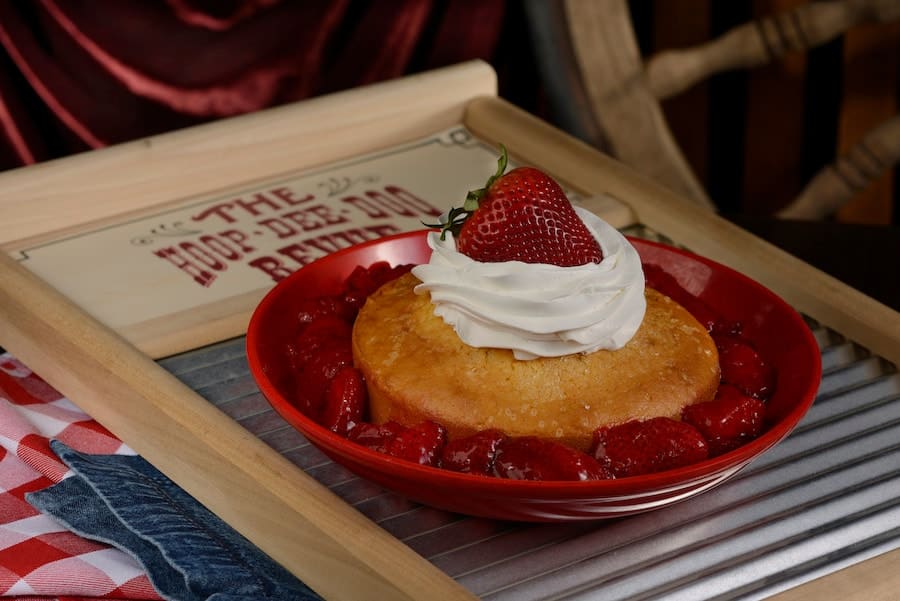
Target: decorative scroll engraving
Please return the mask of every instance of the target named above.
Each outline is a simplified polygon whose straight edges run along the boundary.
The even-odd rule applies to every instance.
[[[468,130],[464,128],[456,128],[443,133],[437,140],[443,146],[458,146],[467,147],[478,143]]]
[[[202,230],[185,228],[182,221],[177,221],[170,224],[162,224],[151,229],[149,234],[138,236],[131,239],[131,244],[137,246],[144,246],[153,243],[157,238],[164,237],[180,237],[198,234]]]
[[[355,185],[365,183],[374,183],[379,181],[379,177],[374,175],[366,175],[355,178],[345,177],[332,177],[327,180],[318,183],[319,187],[326,188],[328,197],[332,197],[345,192]]]

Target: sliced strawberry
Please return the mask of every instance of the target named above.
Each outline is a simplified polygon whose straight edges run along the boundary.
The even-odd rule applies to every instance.
[[[498,448],[507,437],[500,430],[490,429],[478,432],[470,436],[450,441],[444,446],[441,457],[441,465],[446,469],[460,472],[484,475],[492,475],[494,463]]]
[[[546,174],[532,167],[521,167],[504,174],[507,164],[506,150],[502,148],[497,171],[488,181],[484,188],[469,192],[463,207],[451,209],[442,236],[449,230],[456,238],[457,250],[478,262],[516,261],[571,266],[602,261],[602,252],[598,242],[575,212],[559,184]]]
[[[713,336],[718,350],[721,372],[722,383],[733,385],[745,394],[763,400],[769,398],[774,390],[776,378],[775,370],[764,360],[748,341],[735,336]]]
[[[412,269],[413,264],[404,264],[393,267],[386,261],[377,261],[367,267],[357,266],[345,280],[341,297],[346,304],[356,310],[362,307],[368,297],[379,288],[388,282],[399,277]]]
[[[594,441],[591,453],[601,464],[606,467],[617,477],[625,477],[663,471],[692,464],[708,458],[708,445],[699,432],[690,424],[664,417],[658,417],[645,420],[633,420],[618,425],[599,427],[594,434]]]
[[[390,275],[388,281],[398,278],[404,275],[412,270],[416,265],[412,263],[408,263],[406,264],[400,264],[393,267]]]
[[[297,378],[296,395],[296,402],[298,407],[304,414],[313,419],[318,419],[324,403],[327,390],[331,381],[342,367],[352,364],[352,353],[348,347],[329,347],[322,350],[307,361]]]
[[[343,436],[347,436],[348,432],[357,424],[361,422],[368,398],[366,385],[362,373],[351,365],[347,365],[340,368],[330,382],[326,391],[325,400],[319,420],[321,425]]]
[[[288,353],[291,364],[295,370],[300,371],[311,358],[326,348],[337,347],[350,348],[350,342],[352,331],[352,327],[350,323],[335,315],[324,315],[309,323],[292,343],[289,343]]]
[[[698,430],[708,443],[711,456],[716,456],[734,449],[758,436],[762,430],[765,413],[765,404],[760,400],[746,395],[733,386],[721,385],[714,400],[686,406],[682,412],[683,421],[692,425]]]
[[[377,271],[381,265],[389,270],[389,264],[383,262],[377,262],[367,267],[362,265],[355,267],[345,281],[344,288],[344,293],[353,292],[358,292],[366,296],[376,290],[378,285],[373,275],[373,270]]]
[[[352,324],[340,317],[335,315],[325,315],[309,323],[303,330],[298,337],[298,342],[313,345],[321,345],[328,342],[344,342],[350,340],[352,332]]]
[[[373,286],[370,292],[373,292],[392,278],[393,269],[387,261],[376,261],[367,268],[368,274]]]
[[[589,455],[558,443],[530,436],[510,438],[502,442],[496,454],[493,471],[495,476],[508,479],[550,481],[554,480],[571,481],[606,479],[611,478],[611,473]]]
[[[324,316],[334,316],[348,322],[352,322],[355,318],[356,314],[356,310],[347,303],[340,295],[336,296],[327,296],[321,296],[301,299],[298,301],[297,316],[297,321],[301,331],[312,322]]]
[[[397,434],[388,444],[387,454],[419,464],[437,466],[441,455],[441,450],[447,439],[446,431],[443,426],[435,422],[426,420]]]
[[[393,267],[386,261],[376,261],[367,267],[357,266],[345,280],[344,293],[357,293],[368,296],[382,286],[410,270],[413,265],[400,265]]]
[[[344,283],[344,287],[341,293],[341,297],[346,304],[352,307],[357,311],[363,306],[368,297],[376,288],[367,268],[362,266],[357,266],[346,279]]]
[[[347,436],[348,439],[361,445],[379,452],[387,453],[391,442],[400,434],[408,429],[406,427],[394,421],[390,421],[383,424],[375,424],[364,422],[358,423],[349,429]]]

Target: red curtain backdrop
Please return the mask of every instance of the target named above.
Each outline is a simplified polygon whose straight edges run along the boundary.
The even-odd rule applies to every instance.
[[[331,92],[476,58],[495,63],[502,35],[527,36],[523,27],[510,27],[505,0],[155,0],[5,0],[0,3],[0,169],[7,169]]]

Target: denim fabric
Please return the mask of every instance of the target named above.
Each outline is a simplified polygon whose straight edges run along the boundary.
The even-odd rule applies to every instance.
[[[84,455],[57,441],[52,441],[51,446],[60,459],[73,470],[74,475],[49,488],[27,495],[27,500],[39,510],[52,516],[74,532],[87,538],[108,543],[130,554],[145,568],[152,583],[163,598],[176,601],[300,600],[319,600],[319,596],[140,457],[119,455]]]

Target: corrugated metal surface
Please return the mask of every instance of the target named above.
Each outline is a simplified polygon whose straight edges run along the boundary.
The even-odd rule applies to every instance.
[[[758,599],[900,546],[900,376],[894,367],[825,328],[810,323],[822,350],[824,373],[821,389],[813,408],[791,436],[720,487],[672,507],[637,516],[608,521],[555,525],[533,525],[469,518],[417,505],[358,478],[326,458],[272,410],[253,384],[245,358],[242,338],[161,361],[168,370],[380,525],[483,598],[498,600],[561,599],[663,599],[667,601],[709,599]]]

